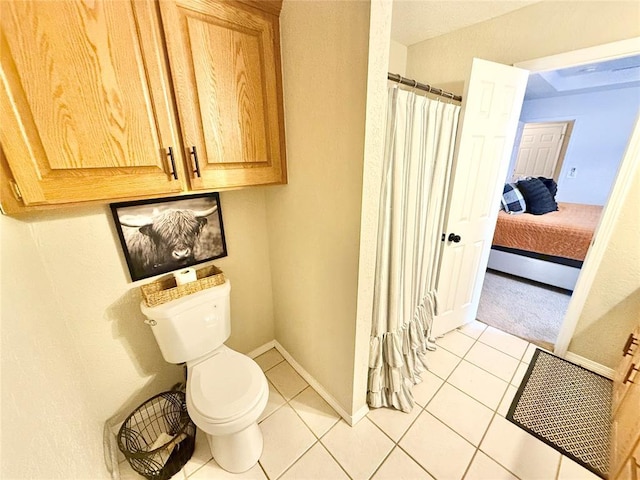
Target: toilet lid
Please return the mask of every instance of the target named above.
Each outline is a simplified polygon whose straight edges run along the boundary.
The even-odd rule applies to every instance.
[[[194,366],[190,371],[189,392],[192,404],[200,414],[214,421],[229,421],[244,414],[250,409],[261,399],[266,382],[262,371],[258,365],[251,359],[235,352],[224,351]]]

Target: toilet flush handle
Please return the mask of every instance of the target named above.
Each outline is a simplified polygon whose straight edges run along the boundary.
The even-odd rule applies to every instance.
[[[157,322],[155,320],[151,319],[146,319],[145,318],[144,323],[152,327],[157,325]]]

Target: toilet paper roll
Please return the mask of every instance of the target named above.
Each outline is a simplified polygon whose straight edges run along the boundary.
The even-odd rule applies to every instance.
[[[193,282],[197,280],[196,270],[192,268],[187,268],[173,273],[177,286],[183,285],[187,283]]]

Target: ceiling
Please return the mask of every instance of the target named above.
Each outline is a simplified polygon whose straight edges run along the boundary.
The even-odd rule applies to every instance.
[[[535,3],[539,1],[526,1],[520,0],[498,1],[417,0],[394,0],[391,33],[392,39],[406,46],[494,18]]]
[[[640,55],[635,55],[603,62],[532,74],[529,77],[525,99],[547,98],[632,87],[640,90]]]
[[[488,20],[541,1],[510,0],[506,1],[420,0],[393,0],[393,7],[391,31],[391,39],[407,46]],[[640,54],[610,61],[530,75],[525,99],[545,98],[630,87],[640,88]]]

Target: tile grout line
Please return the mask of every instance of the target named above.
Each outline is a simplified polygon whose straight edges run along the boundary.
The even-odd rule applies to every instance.
[[[481,452],[516,478],[521,478],[497,460],[482,450],[481,447],[492,424],[497,416],[501,416],[498,411],[507,394],[512,381],[517,372],[517,368],[511,376],[511,381],[509,381],[507,387],[503,393],[497,406],[493,411],[492,417],[480,440],[472,458],[463,475],[462,479],[464,480],[470,469],[472,464],[479,452]],[[522,363],[522,359],[527,352],[530,342],[528,344],[519,360],[519,364]]]
[[[480,448],[493,422],[504,399],[507,394],[511,382],[506,380],[507,385],[495,408],[491,409],[492,413],[491,419],[488,423],[477,445],[475,445],[461,435],[444,421],[427,411],[427,406],[437,394],[437,392],[425,406],[423,411],[426,411],[448,428],[453,431],[475,448],[474,452],[469,461],[462,476],[464,480],[479,452],[481,452],[517,478],[520,478],[497,461],[497,460],[483,452]],[[455,367],[457,368],[464,361],[479,368],[480,369],[503,381],[506,381],[499,377],[470,361],[465,359],[467,354],[471,351],[476,344],[479,343],[507,355],[512,358],[518,360],[518,366],[522,361],[496,348],[481,341],[480,338],[488,327],[485,327],[481,334],[476,338],[469,348],[461,358],[461,362]],[[489,407],[477,399],[448,382],[450,374],[446,381],[441,385],[440,390],[445,383],[452,387],[471,399],[488,408]],[[511,380],[513,379],[517,371],[517,367],[511,375]],[[525,354],[527,349],[525,347],[522,357]]]
[[[350,480],[353,480],[353,477],[348,473],[344,467],[338,460],[324,443],[323,444],[320,438],[318,442],[325,450],[340,468],[347,476]],[[339,422],[338,422],[332,426],[322,437],[322,438],[332,430]]]
[[[274,383],[269,380],[269,381],[277,392],[282,396],[285,401],[285,403],[277,408],[261,421],[263,421],[272,416],[277,411],[288,404],[302,422],[305,427],[314,435],[315,439],[314,443],[297,458],[295,459],[293,463],[284,470],[277,478],[281,478],[288,471],[297,463],[298,463],[307,452],[317,444],[320,444],[324,450],[328,453],[342,471],[346,474],[349,479],[352,479],[351,475],[347,472],[343,466],[321,440],[323,438],[340,423],[341,419],[338,414],[338,420],[325,432],[319,436],[316,434],[304,420],[293,406],[291,402],[309,388],[313,389],[313,387],[306,382],[307,386],[302,390],[296,394],[291,399],[287,400],[283,393]],[[264,371],[265,375],[267,371],[284,362],[287,360],[283,358],[281,361]],[[264,471],[268,480],[276,480],[270,478]],[[264,469],[261,464],[261,468]]]
[[[426,402],[424,406],[420,406],[421,410],[413,421],[400,437],[396,443],[395,441],[395,446],[408,456],[410,458],[423,470],[430,476],[433,478],[437,478],[428,470],[416,459],[399,444],[404,438],[422,414],[426,413],[431,416],[444,425],[464,440],[468,442],[468,440],[460,435],[459,433],[427,410],[427,408],[429,405],[441,390],[445,384],[452,385],[448,383],[448,380],[453,373],[458,367],[461,363],[464,357],[460,357],[454,353],[448,350],[444,347],[440,345],[436,344],[439,348],[442,348],[448,352],[460,359],[455,366],[447,376],[444,380],[438,376],[427,368],[427,372],[428,371],[442,381],[442,382],[428,401]],[[471,338],[474,340],[469,348],[465,354],[477,343],[478,339],[468,336],[466,337]],[[372,421],[385,435],[390,438],[376,423]],[[379,470],[384,463],[384,461],[375,471]],[[391,453],[394,450],[392,449],[387,458]],[[474,447],[476,446],[472,444]]]
[[[555,479],[558,480],[559,480],[561,467],[563,460],[564,456],[565,455],[561,454],[558,464]]]
[[[302,422],[305,427],[310,431],[315,438],[314,442],[282,472],[277,476],[272,479],[267,473],[265,468],[259,458],[258,463],[261,469],[268,480],[274,480],[281,477],[299,461],[319,440],[315,434],[304,421],[290,403],[295,398],[296,398],[310,386],[305,380],[306,385],[300,392],[296,393],[291,399],[287,399],[284,394],[266,375],[267,372],[286,361],[281,355],[281,360],[263,371],[268,383],[272,385],[274,389],[278,392],[285,402],[276,408],[265,417],[258,422],[260,424],[269,418],[274,414],[288,404]],[[278,351],[274,348],[276,352]]]
[[[257,423],[260,424],[279,410],[285,405],[287,405],[289,402],[284,396],[277,388],[266,376],[266,372],[274,368],[285,360],[283,357],[281,360],[272,365],[268,368],[263,370],[261,366],[261,369],[267,380],[268,384],[272,384],[275,390],[282,396],[285,401],[285,403],[279,406],[270,413],[270,414],[263,418]],[[213,460],[214,462],[215,460],[212,455],[208,460],[197,468],[192,472],[188,474],[184,471],[184,467],[180,470],[183,474],[185,479],[189,480],[188,479],[199,471]],[[271,480],[265,469],[259,459],[258,460],[257,464],[264,474],[267,480]],[[270,349],[259,356],[263,355],[272,349]],[[206,434],[202,430],[201,433]]]
[[[491,420],[487,426],[483,435],[477,446],[475,445],[466,438],[460,434],[457,430],[450,426],[443,420],[426,410],[428,406],[433,400],[442,387],[442,386],[446,384],[454,388],[473,400],[474,400],[487,408],[489,408],[481,402],[465,392],[459,389],[454,385],[449,383],[448,380],[449,376],[443,383],[438,390],[425,406],[424,411],[442,424],[472,446],[475,450],[468,463],[463,474],[462,478],[464,478],[471,466],[483,439],[490,425],[493,420],[493,416]],[[478,340],[478,338],[467,352],[468,353]],[[497,413],[495,409],[493,411],[493,415]],[[463,356],[460,363],[464,360]]]
[[[278,475],[272,478],[267,475],[266,471],[262,465],[261,466],[263,469],[268,480],[276,480],[280,478],[285,475],[287,471],[288,471],[312,448],[320,441],[316,439],[305,451],[288,466]]]
[[[350,479],[352,478],[340,463],[320,440],[332,430],[341,420],[339,416],[336,422],[325,432],[322,435],[318,436],[302,417],[291,403],[294,400],[309,388],[315,391],[312,386],[305,381],[306,387],[289,399],[287,400],[283,393],[273,382],[269,381],[277,392],[282,396],[285,401],[286,402],[278,407],[266,417],[261,421],[263,421],[272,416],[277,411],[284,407],[285,405],[289,405],[293,411],[303,424],[311,433],[315,438],[314,442],[299,456],[276,478],[280,478],[305,456],[316,444],[320,444],[327,452]],[[287,361],[283,358],[284,359],[264,372],[266,377],[266,371],[270,370],[276,366]],[[276,480],[271,478],[264,472],[269,480]],[[262,469],[264,469],[260,463]]]
[[[375,474],[384,463],[395,447],[397,447],[404,451],[400,445],[399,445],[401,441],[407,433],[412,427],[420,416],[425,410],[426,407],[423,407],[418,404],[421,410],[413,421],[412,421],[404,432],[397,441],[396,441],[379,426],[373,420],[369,419],[369,421],[394,443],[394,446],[389,453],[385,458],[385,459],[376,470],[372,476]],[[417,461],[418,465],[426,471]],[[384,406],[380,408],[385,408]]]
[[[459,366],[462,361],[464,361],[470,364],[500,380],[504,382],[509,382],[499,377],[493,373],[474,363],[469,360],[468,360],[463,357],[457,357],[460,358],[461,362],[458,362],[458,363],[454,369],[454,370]],[[479,342],[484,345],[494,349],[495,350],[500,351],[482,342]],[[440,348],[442,348],[453,355],[458,356],[443,347]],[[511,359],[512,358],[517,360],[517,358],[509,355]],[[448,379],[451,374],[450,373],[445,381],[448,381]],[[519,361],[519,363],[525,363],[520,361]],[[454,371],[450,372],[453,373],[453,372]],[[503,353],[505,352],[500,352]],[[515,375],[515,370],[514,373]],[[440,378],[442,377],[437,377]]]
[[[466,468],[462,478],[466,477],[479,451],[486,455],[480,448],[496,415],[501,416],[498,411],[517,373],[518,368],[513,373],[509,382],[465,359],[470,350],[479,342],[518,361],[519,368],[524,363],[523,359],[529,347],[529,343],[519,359],[479,340],[480,336],[487,330],[487,326],[477,338],[459,332],[474,341],[461,357],[440,344],[438,346],[459,359],[449,374],[443,379],[427,369],[432,374],[442,382],[424,406],[417,403],[420,411],[416,417],[407,427],[397,441],[393,440],[377,423],[367,417],[369,421],[389,439],[394,445],[368,478],[372,478],[382,467],[397,447],[430,476],[432,474],[400,446],[400,442],[414,425],[419,417],[425,412],[448,428],[465,441],[476,448]],[[507,387],[503,393],[496,408],[492,409],[493,415],[477,446],[472,443],[445,422],[429,412],[427,408],[442,389],[445,383],[482,405],[488,407],[470,395],[448,382],[454,371],[461,365],[462,361],[466,361],[493,376],[507,383]],[[262,419],[260,424],[286,405],[289,405],[296,415],[315,438],[314,442],[281,473],[272,479],[267,473],[262,464],[258,462],[260,469],[268,480],[274,480],[283,476],[292,468],[313,448],[318,444],[324,449],[335,462],[348,478],[352,478],[342,465],[328,449],[321,440],[341,422],[340,418],[321,435],[316,434],[300,415],[291,403],[309,388],[314,389],[307,382],[305,387],[289,399],[286,398],[278,387],[269,380],[274,389],[282,396],[284,403],[276,408],[266,417]],[[211,458],[202,465],[188,475],[183,471],[185,478],[189,478],[213,459]],[[559,475],[563,457],[561,454],[556,471],[556,480]],[[270,366],[264,373],[272,369],[286,361],[283,357],[280,361]],[[487,457],[512,474],[514,474],[495,459],[487,455]]]

